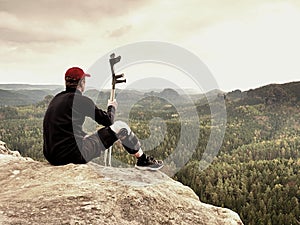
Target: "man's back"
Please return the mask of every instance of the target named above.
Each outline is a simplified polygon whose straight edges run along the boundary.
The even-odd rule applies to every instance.
[[[82,128],[84,122],[86,117],[90,117],[98,123],[104,126],[110,126],[114,119],[114,108],[110,105],[106,112],[98,108],[90,98],[83,96],[81,92],[73,88],[67,88],[66,90],[56,95],[50,103],[44,117],[43,128],[44,141],[43,150],[44,155],[51,164],[60,165],[70,163],[85,163],[86,161],[82,156],[80,150],[82,147],[82,143],[83,139],[86,135]]]
[[[86,135],[82,130],[82,124],[84,123],[85,115],[78,113],[74,112],[73,108],[73,104],[75,93],[74,91],[63,91],[54,97],[52,101],[51,101],[45,114],[43,125],[44,135],[44,146],[43,150],[44,154],[48,161],[53,162],[53,164],[64,164],[64,162],[58,162],[63,160],[67,157],[71,157],[75,153],[77,158],[80,153],[77,145],[81,145],[82,138]],[[80,94],[77,98],[81,98]],[[75,138],[76,135],[79,138]],[[65,159],[67,160],[71,160],[73,159]]]

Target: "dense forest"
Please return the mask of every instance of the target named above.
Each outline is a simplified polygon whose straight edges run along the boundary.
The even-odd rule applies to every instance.
[[[192,188],[203,202],[231,209],[238,213],[245,224],[250,225],[296,225],[300,223],[300,95],[300,81],[281,85],[274,84],[243,92],[238,90],[227,93],[216,92],[215,99],[209,103],[203,95],[192,96],[200,123],[197,126],[199,137],[196,141],[191,135],[185,135],[184,145],[177,159],[185,164],[173,177],[175,179]],[[147,93],[129,108],[127,119],[124,111],[117,114],[118,119],[126,119],[132,129],[141,138],[144,150],[156,157],[164,159],[171,155],[179,144],[183,123],[194,131],[193,119],[182,120],[178,113],[178,109],[188,114],[191,106],[185,103],[186,99],[174,91],[165,90],[160,93]],[[38,160],[44,160],[42,153],[42,124],[44,112],[53,95],[48,95],[38,103],[20,106],[6,105],[0,107],[0,140],[6,142],[10,149],[17,150],[24,156],[28,156]],[[212,127],[211,104],[217,104],[220,98],[224,98],[227,113],[226,132],[219,152],[207,169],[201,170],[199,164],[205,150]],[[113,148],[113,166],[124,164],[134,165],[135,159],[126,153],[120,144],[116,143]],[[196,146],[192,156],[188,162],[184,161],[185,155],[191,146]],[[91,121],[87,120],[84,128],[88,131],[92,131]],[[126,97],[120,99],[123,103],[130,98],[130,93],[126,93]],[[182,164],[175,161],[170,167],[175,167]],[[154,118],[161,118],[153,124],[149,124]],[[109,94],[102,93],[105,98]],[[171,104],[176,101],[176,107]],[[168,167],[163,171],[168,173]],[[101,107],[102,102],[97,102]],[[90,90],[90,94],[96,94]]]

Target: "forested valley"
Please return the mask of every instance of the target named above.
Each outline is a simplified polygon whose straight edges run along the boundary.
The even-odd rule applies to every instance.
[[[238,90],[227,93],[218,92],[213,101],[208,102],[203,95],[192,97],[199,121],[198,127],[199,133],[198,139],[185,140],[185,143],[190,143],[196,146],[190,159],[180,168],[173,178],[192,188],[202,202],[232,209],[239,214],[244,223],[248,225],[295,225],[300,224],[300,88],[300,82],[294,82],[280,85],[274,84],[243,92]],[[175,91],[165,90],[160,93],[147,93],[125,113],[121,111],[117,113],[117,118],[126,120],[136,135],[142,140],[151,137],[151,141],[143,142],[145,151],[160,159],[164,159],[172,155],[179,143],[182,125],[193,126],[193,120],[182,121],[178,111],[180,106],[180,111],[189,114],[191,107],[183,98],[180,104],[180,97]],[[19,151],[23,156],[31,157],[36,160],[43,161],[42,147],[43,143],[42,130],[43,115],[53,95],[47,95],[43,100],[33,104],[25,105],[0,105],[0,140],[5,141],[10,149]],[[213,161],[206,169],[202,170],[199,163],[205,150],[212,127],[211,104],[219,104],[220,99],[225,102],[227,115],[225,135],[220,149]],[[119,166],[123,163],[127,165],[134,165],[135,159],[126,152],[118,142],[113,146],[113,166]],[[160,118],[155,125],[155,129],[151,130],[149,123],[153,118]],[[185,158],[185,148],[188,152],[189,145],[185,145],[178,157]],[[86,131],[92,133],[94,126],[89,125],[91,121],[87,120]],[[179,102],[176,107],[170,103],[169,98]],[[96,103],[102,107],[107,98]],[[120,102],[130,98],[130,96],[125,96]],[[160,130],[165,130],[162,137]],[[177,162],[170,166],[177,167]],[[184,138],[188,139],[189,135]]]

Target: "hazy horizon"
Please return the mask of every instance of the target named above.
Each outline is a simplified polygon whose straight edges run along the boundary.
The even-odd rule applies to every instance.
[[[159,91],[170,88],[175,90],[179,92],[183,92],[187,94],[203,94],[204,92],[199,91],[199,89],[188,88],[174,87],[161,87],[151,88],[140,86],[137,88],[131,87],[129,88],[125,87],[122,88],[116,87],[116,89],[122,91],[126,90],[131,91],[131,90],[136,91],[148,92],[153,91]],[[11,86],[16,85],[41,86],[52,86],[65,87],[64,84],[57,84],[37,83],[38,84],[30,83],[4,83],[0,82],[0,89],[4,89],[1,87],[6,85]],[[274,84],[283,84],[287,83],[300,82],[300,80],[295,80],[293,81],[281,83],[270,83],[260,86],[255,87],[244,90],[237,88],[227,91],[220,89],[213,89],[209,91],[219,90],[223,92],[229,92],[237,90],[246,91]],[[100,89],[94,86],[86,86],[86,91],[88,90],[92,90],[94,89],[100,91],[109,91],[112,89],[109,87],[107,87]],[[14,90],[14,88],[10,89],[5,89],[8,90]]]

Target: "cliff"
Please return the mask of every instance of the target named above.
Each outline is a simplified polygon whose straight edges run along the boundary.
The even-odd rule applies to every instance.
[[[176,224],[242,225],[239,216],[231,210],[201,203],[195,193],[189,188],[173,180],[161,172],[140,171],[134,168],[119,168],[103,167],[93,163],[82,165],[76,165],[72,164],[54,167],[45,162],[38,162],[28,158],[24,158],[6,148],[4,143],[0,141],[0,224],[83,224],[128,224],[132,225],[143,224]]]

